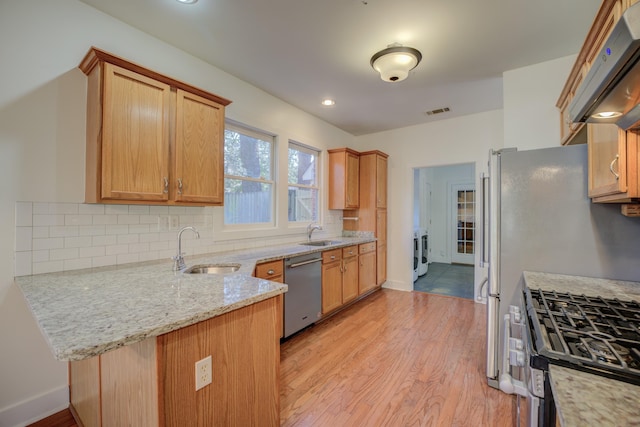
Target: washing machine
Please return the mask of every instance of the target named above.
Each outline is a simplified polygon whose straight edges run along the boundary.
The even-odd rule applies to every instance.
[[[413,247],[413,279],[414,283],[418,278],[419,274],[419,268],[421,256],[420,251],[421,246],[420,243],[420,234],[419,230],[414,230]]]
[[[428,270],[428,235],[426,229],[420,229],[420,260],[418,268],[418,275],[422,276],[426,274]]]

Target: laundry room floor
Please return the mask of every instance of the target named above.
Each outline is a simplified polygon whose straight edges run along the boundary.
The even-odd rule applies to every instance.
[[[438,263],[434,262],[429,264],[427,273],[419,278],[414,284],[414,291],[426,292],[435,294],[452,296],[469,299],[474,299],[474,265],[469,265]]]

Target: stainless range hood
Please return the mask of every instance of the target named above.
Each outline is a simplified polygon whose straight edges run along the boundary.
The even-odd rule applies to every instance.
[[[585,79],[579,87],[569,107],[569,117],[572,122],[605,123],[614,123],[626,130],[640,128],[640,3],[637,3],[625,11],[622,17],[613,30],[593,64]]]

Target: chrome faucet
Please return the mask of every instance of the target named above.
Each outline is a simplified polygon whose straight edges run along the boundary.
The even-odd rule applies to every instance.
[[[182,233],[186,230],[191,230],[196,234],[196,238],[200,237],[199,233],[196,228],[191,226],[187,226],[180,229],[177,236],[178,242],[178,247],[176,256],[172,257],[172,260],[174,260],[173,271],[179,271],[185,268],[186,266],[183,258],[183,254],[181,250],[181,239]]]
[[[308,225],[307,229],[308,237],[308,241],[311,241],[311,237],[314,230],[322,230],[322,228],[320,225],[313,223],[312,223]]]

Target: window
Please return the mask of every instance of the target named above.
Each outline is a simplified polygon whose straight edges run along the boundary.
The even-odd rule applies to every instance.
[[[292,141],[290,140],[288,154],[288,220],[294,222],[305,222],[318,221],[319,203],[318,176],[318,169],[319,150],[314,149]]]
[[[224,182],[225,186],[224,201],[224,224],[240,224],[273,223],[273,196],[274,192],[273,167],[274,136],[255,130],[227,122],[225,132],[224,153],[225,175]]]

